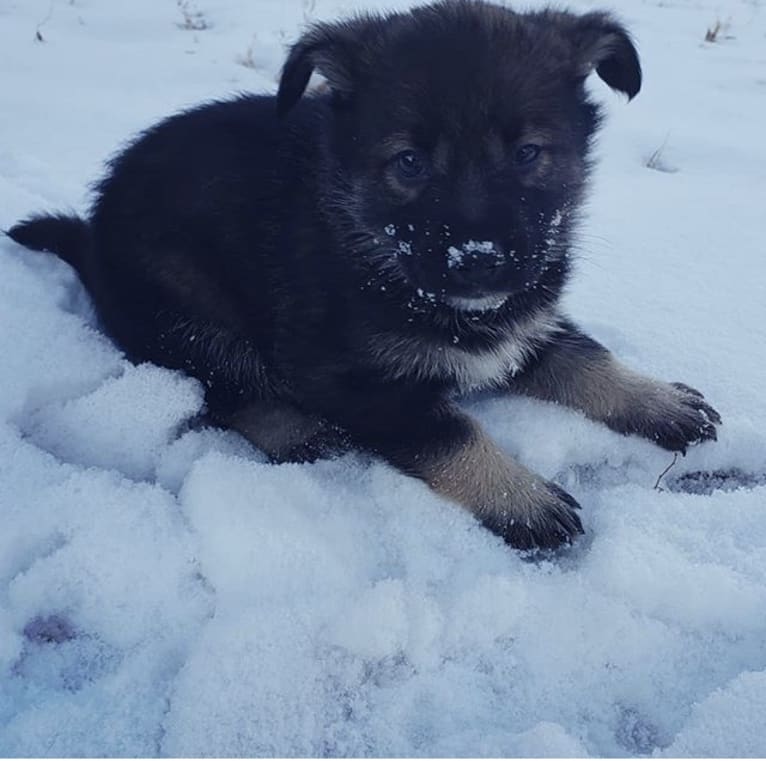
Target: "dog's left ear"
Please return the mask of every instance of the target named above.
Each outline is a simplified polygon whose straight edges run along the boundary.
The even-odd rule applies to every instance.
[[[612,88],[626,94],[630,100],[640,91],[642,77],[641,67],[638,54],[629,34],[624,27],[607,13],[593,12],[578,17],[571,33],[574,37],[578,67],[582,76],[586,76],[595,70],[600,78]]]
[[[373,16],[360,16],[352,20],[336,23],[319,23],[312,26],[293,46],[283,67],[277,95],[277,112],[281,118],[299,101],[307,86],[311,75],[315,69],[325,77],[331,90],[342,98],[351,96],[367,51],[373,45],[380,26],[380,19]]]

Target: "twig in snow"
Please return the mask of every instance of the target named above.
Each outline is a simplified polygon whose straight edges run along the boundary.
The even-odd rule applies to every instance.
[[[669,141],[670,133],[668,132],[663,141],[658,148],[654,150],[645,163],[646,167],[656,171],[668,173],[674,173],[678,171],[677,168],[668,163],[663,155]]]
[[[304,23],[308,23],[311,19],[315,11],[316,7],[316,0],[303,0],[303,15]]]
[[[716,42],[721,31],[723,27],[721,20],[716,20],[715,24],[707,29],[705,36],[705,42],[712,43]]]
[[[45,25],[49,21],[52,16],[54,8],[54,0],[50,0],[48,11],[46,15],[37,25],[35,33],[35,40],[38,42],[46,42],[41,32],[41,27]]]
[[[656,481],[654,486],[654,490],[663,491],[665,490],[660,487],[660,483],[663,478],[675,465],[677,461],[678,457],[678,453],[676,452],[673,457],[673,459],[669,465],[660,473]]]
[[[734,36],[728,33],[731,26],[731,17],[725,21],[716,20],[713,26],[708,28],[704,37],[704,41],[708,43],[715,43],[724,39],[728,40],[735,39]]]

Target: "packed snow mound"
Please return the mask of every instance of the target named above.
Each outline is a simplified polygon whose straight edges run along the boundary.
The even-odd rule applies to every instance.
[[[567,298],[568,311],[628,364],[658,377],[700,387],[724,416],[718,442],[693,449],[658,480],[673,458],[644,441],[619,436],[571,411],[528,400],[481,396],[465,403],[506,450],[571,491],[582,504],[586,535],[569,553],[533,562],[510,550],[464,512],[378,461],[355,454],[309,465],[272,465],[241,436],[205,426],[202,386],[178,372],[129,362],[101,332],[86,294],[72,270],[51,256],[0,243],[0,756],[300,755],[413,756],[766,755],[766,362],[766,269],[762,253],[763,219],[766,5],[746,0],[681,0],[671,5],[624,2],[619,10],[639,41],[646,74],[644,93],[627,106],[596,80],[593,94],[609,106],[589,217],[579,244],[579,268]],[[38,209],[86,209],[85,189],[106,157],[136,131],[177,108],[242,89],[273,90],[287,40],[294,39],[305,17],[332,18],[349,5],[339,0],[175,3],[31,0],[0,11],[0,50],[6,72],[0,139],[0,228]],[[717,19],[726,21],[713,43],[702,40]]]

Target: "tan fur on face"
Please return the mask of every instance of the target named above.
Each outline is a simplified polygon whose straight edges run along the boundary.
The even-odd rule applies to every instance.
[[[413,143],[412,136],[406,132],[399,132],[388,136],[381,144],[378,153],[379,159],[383,161],[388,161],[394,158],[399,153],[404,151],[413,149]]]
[[[519,180],[525,187],[541,186],[547,178],[553,167],[554,161],[549,147],[554,141],[554,134],[548,130],[540,129],[529,129],[523,133],[513,146],[513,153],[523,146],[529,144],[536,145],[541,148],[540,154],[533,164],[525,171],[519,172]]]

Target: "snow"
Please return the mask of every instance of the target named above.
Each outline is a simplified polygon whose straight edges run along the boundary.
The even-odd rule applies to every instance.
[[[672,458],[646,442],[618,436],[570,411],[528,400],[481,397],[467,403],[502,446],[573,493],[584,506],[585,538],[556,561],[529,562],[415,481],[358,454],[312,465],[273,466],[239,436],[199,425],[203,394],[197,382],[161,368],[131,365],[100,332],[83,288],[66,264],[0,241],[0,755],[297,755],[754,756],[766,754],[766,361],[766,266],[763,259],[766,89],[766,5],[756,0],[629,1],[618,7],[639,42],[646,74],[644,91],[628,105],[594,78],[593,92],[608,108],[588,217],[578,246],[578,273],[566,296],[570,313],[633,368],[701,388],[725,418],[718,442],[694,448],[653,488]],[[190,3],[209,28],[188,31],[176,3],[24,0],[0,7],[0,227],[41,208],[86,209],[88,188],[106,158],[134,132],[180,107],[243,89],[273,90],[284,49],[306,18],[330,18],[361,5],[337,0]],[[725,28],[715,43],[702,40],[718,19]],[[570,4],[585,11],[601,3],[579,0]]]
[[[502,259],[502,253],[496,250],[495,245],[492,241],[479,241],[469,240],[459,247],[451,246],[447,247],[447,260],[448,268],[457,268],[462,267],[465,255],[473,255],[480,254],[487,255],[491,254]]]

